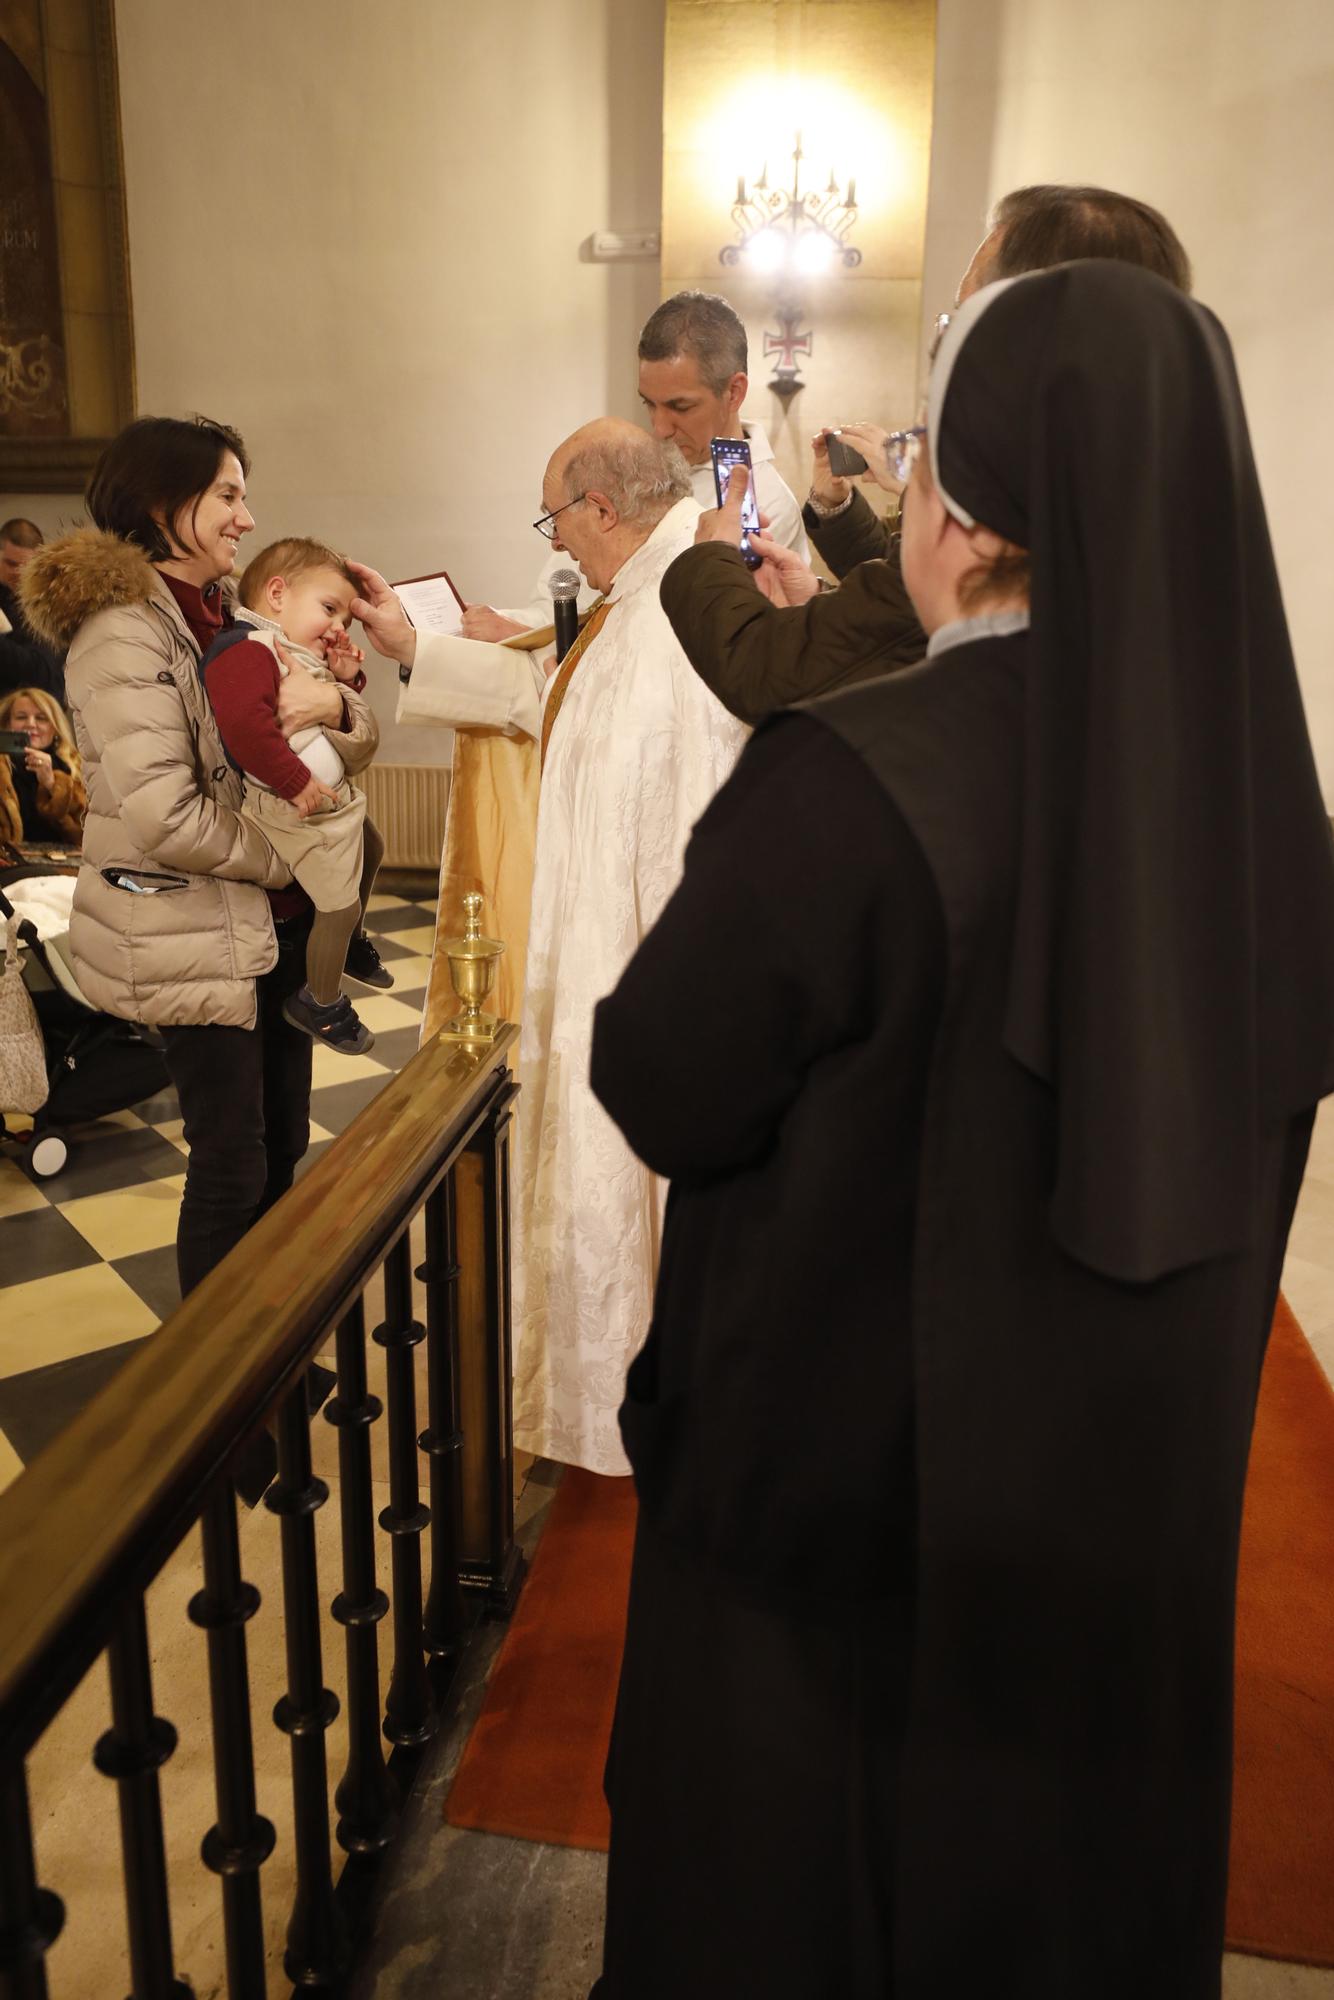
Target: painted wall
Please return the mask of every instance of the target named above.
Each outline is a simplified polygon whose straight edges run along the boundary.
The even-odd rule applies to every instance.
[[[912,420],[931,138],[935,0],[669,0],[664,114],[663,297],[689,286],[723,293],[748,326],[751,388],[743,414],[766,425],[780,470],[800,496],[810,484],[810,435],[817,425],[864,419],[890,426]],[[720,262],[719,250],[738,239],[732,213],[739,176],[752,185],[763,172],[774,189],[792,186],[794,135],[802,141],[801,192],[856,180],[856,219],[846,240],[862,255],[856,267],[784,281]],[[765,335],[778,333],[784,303],[797,313],[796,331],[813,336],[809,356],[797,356],[804,389],[787,405],[767,387],[775,357],[765,355]]]
[[[936,114],[924,289],[924,317],[946,306],[981,232],[988,204],[1010,187],[1041,181],[1099,182],[1138,195],[1166,212],[1192,256],[1197,295],[1221,315],[1236,348],[1326,800],[1334,807],[1334,663],[1330,634],[1330,492],[1334,477],[1334,199],[1334,7],[1326,0],[1275,0],[1259,11],[1247,0],[1114,0],[1099,9],[1059,0],[939,0]]]
[[[208,0],[130,0],[116,9],[140,411],[207,411],[239,426],[252,452],[253,547],[281,533],[313,533],[399,577],[447,567],[466,598],[526,599],[544,550],[532,528],[550,449],[582,421],[602,413],[634,414],[636,332],[658,299],[656,264],[593,265],[583,247],[593,230],[656,227],[660,203],[663,0],[429,0],[321,0],[319,7],[234,0],[222,16]],[[387,730],[390,761],[435,761],[441,733]],[[391,667],[373,681],[383,722],[392,717]],[[47,497],[24,509],[46,526],[65,506]]]
[[[634,414],[634,336],[660,294],[657,265],[593,266],[580,253],[593,228],[652,226],[660,210],[663,0],[498,0],[486,9],[423,0],[323,0],[315,39],[295,1],[236,0],[224,20],[201,0],[130,0],[118,13],[140,408],[209,410],[239,422],[253,447],[259,533],[320,532],[400,575],[448,564],[466,595],[506,597],[524,590],[537,567],[535,490],[549,445],[597,409]],[[940,0],[921,323],[948,304],[996,195],[1033,179],[1096,180],[1140,194],[1169,213],[1194,259],[1198,294],[1221,313],[1237,346],[1318,757],[1334,805],[1334,688],[1328,635],[1328,487],[1334,462],[1334,202],[1334,7],[1326,0],[1274,0],[1261,15],[1245,0],[1113,0],[1098,10],[1058,0]],[[800,438],[832,413],[808,391],[792,405],[788,443],[795,485],[805,486]],[[6,505],[53,529],[77,512],[77,498],[6,496]],[[208,130],[182,74],[208,66],[219,112]],[[838,414],[897,417],[909,385],[894,378],[878,405]],[[826,342],[824,353],[855,372],[862,360]]]

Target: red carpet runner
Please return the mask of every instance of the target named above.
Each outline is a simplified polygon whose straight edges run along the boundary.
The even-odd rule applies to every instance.
[[[1334,1966],[1334,1397],[1292,1313],[1280,1299],[1262,1383],[1246,1502],[1238,1604],[1236,1767],[1228,1939],[1239,1950]],[[447,1804],[446,1816],[455,1825],[570,1846],[606,1849],[609,1829],[600,1783],[614,1706],[634,1525],[631,1483],[571,1471],[563,1482]]]

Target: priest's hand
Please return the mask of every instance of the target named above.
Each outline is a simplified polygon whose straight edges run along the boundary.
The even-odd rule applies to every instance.
[[[414,662],[418,635],[395,593],[383,577],[366,565],[349,560],[348,566],[361,582],[364,594],[354,599],[351,608],[353,616],[360,621],[373,647],[383,656],[410,667]]]
[[[341,729],[343,725],[343,699],[336,684],[317,678],[294,660],[289,660],[289,672],[282,680],[277,694],[277,721],[282,734],[287,737],[306,727],[317,725]]]
[[[752,574],[757,588],[772,603],[781,608],[790,608],[803,605],[819,592],[819,580],[814,570],[793,551],[765,536],[751,535],[751,546],[763,559],[760,568]]]
[[[482,604],[471,604],[464,607],[461,625],[462,635],[469,639],[498,642],[517,635],[528,629],[520,623],[504,617],[492,607]]]

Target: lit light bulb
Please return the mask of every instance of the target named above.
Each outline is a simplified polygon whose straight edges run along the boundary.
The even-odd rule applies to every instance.
[[[784,237],[775,228],[769,227],[756,232],[750,239],[745,248],[746,261],[756,272],[769,273],[777,271],[785,261],[787,247]]]
[[[812,230],[802,234],[796,245],[794,259],[796,270],[806,276],[815,276],[828,272],[834,253],[834,246],[828,236],[818,231]]]

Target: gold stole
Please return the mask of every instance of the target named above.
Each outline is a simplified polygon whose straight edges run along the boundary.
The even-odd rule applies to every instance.
[[[597,635],[611,608],[609,600],[600,597],[591,608],[586,622],[560,664],[543,710],[540,746],[540,768],[544,769],[550,738],[574,672],[588,646]]]
[[[497,730],[468,729],[456,731],[439,894],[439,915],[422,1032],[423,1043],[460,1009],[440,942],[463,931],[463,894],[476,889],[484,896],[484,929],[507,942],[488,1006],[506,1020],[519,1021],[525,980],[540,771],[538,747],[531,739],[508,737]],[[575,665],[609,606],[595,604],[577,640],[561,664],[543,716],[541,747],[543,753]]]

